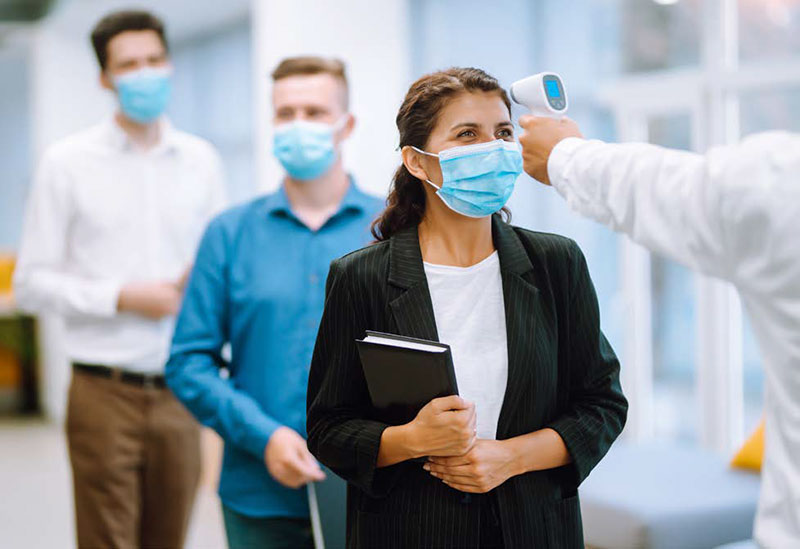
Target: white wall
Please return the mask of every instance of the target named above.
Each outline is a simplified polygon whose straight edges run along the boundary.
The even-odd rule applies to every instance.
[[[367,0],[343,0],[332,2],[317,0],[252,0],[253,65],[255,126],[254,131],[254,152],[257,164],[257,188],[262,191],[273,190],[279,186],[282,170],[271,154],[272,135],[271,80],[268,75],[283,57],[310,54],[339,57],[346,62],[351,89],[351,109],[357,118],[357,127],[345,149],[345,165],[355,176],[362,189],[377,195],[385,195],[394,169],[399,165],[400,157],[396,150],[398,141],[394,118],[410,82],[407,0],[386,0],[379,2]]]

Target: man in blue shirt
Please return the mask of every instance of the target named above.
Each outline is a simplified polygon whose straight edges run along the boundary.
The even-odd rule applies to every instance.
[[[305,485],[325,476],[307,448],[305,427],[306,391],[309,366],[324,302],[324,287],[330,261],[370,242],[369,224],[383,207],[382,201],[360,192],[342,166],[340,146],[353,130],[354,118],[347,110],[348,92],[344,66],[339,60],[307,57],[285,59],[272,74],[275,133],[274,153],[288,173],[279,191],[226,211],[211,222],[201,242],[177,323],[166,373],[168,385],[200,422],[215,429],[226,441],[220,488],[229,547],[313,547]],[[230,355],[222,350],[229,343]]]

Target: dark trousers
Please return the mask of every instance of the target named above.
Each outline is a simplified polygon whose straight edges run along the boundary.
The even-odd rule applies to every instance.
[[[280,517],[269,517],[263,518],[246,516],[223,505],[223,514],[229,549],[314,549],[313,538],[309,519]]]
[[[147,388],[74,370],[70,388],[66,428],[74,486],[78,547],[83,548],[131,548],[140,547],[177,548],[182,547],[200,474],[199,426],[167,388]]]

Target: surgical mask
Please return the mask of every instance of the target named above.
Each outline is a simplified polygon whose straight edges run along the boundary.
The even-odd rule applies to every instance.
[[[299,120],[277,126],[274,131],[273,150],[274,154],[289,175],[294,179],[303,181],[317,178],[327,172],[336,160],[336,151],[334,141],[334,135],[346,122],[347,118],[344,116],[333,125],[322,123]]]
[[[132,71],[115,78],[114,83],[117,92],[121,110],[130,119],[140,123],[148,123],[158,118],[165,111],[171,92],[171,83],[170,76],[172,71],[168,68],[154,68],[146,67],[135,71]]]
[[[420,153],[439,158],[442,175],[442,185],[438,186],[429,180],[425,181],[435,188],[440,199],[452,210],[462,215],[475,218],[486,217],[500,210],[506,203],[512,194],[516,180],[522,171],[522,160],[519,143],[502,140],[496,140],[489,142],[455,147],[442,151],[437,155],[412,147]]]

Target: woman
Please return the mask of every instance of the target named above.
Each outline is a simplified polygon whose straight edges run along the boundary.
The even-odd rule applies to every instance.
[[[348,481],[348,545],[355,547],[583,547],[577,487],[610,447],[624,425],[628,406],[618,383],[619,363],[600,330],[597,301],[582,253],[572,240],[508,226],[504,206],[521,171],[521,156],[514,138],[508,97],[495,79],[480,70],[456,68],[424,76],[411,86],[397,116],[403,163],[396,172],[386,209],[372,227],[378,243],[333,262],[328,280],[326,304],[311,367],[308,396],[308,445],[314,456]],[[408,425],[387,425],[375,419],[354,341],[368,329],[445,342],[451,346],[460,395],[431,400]]]

